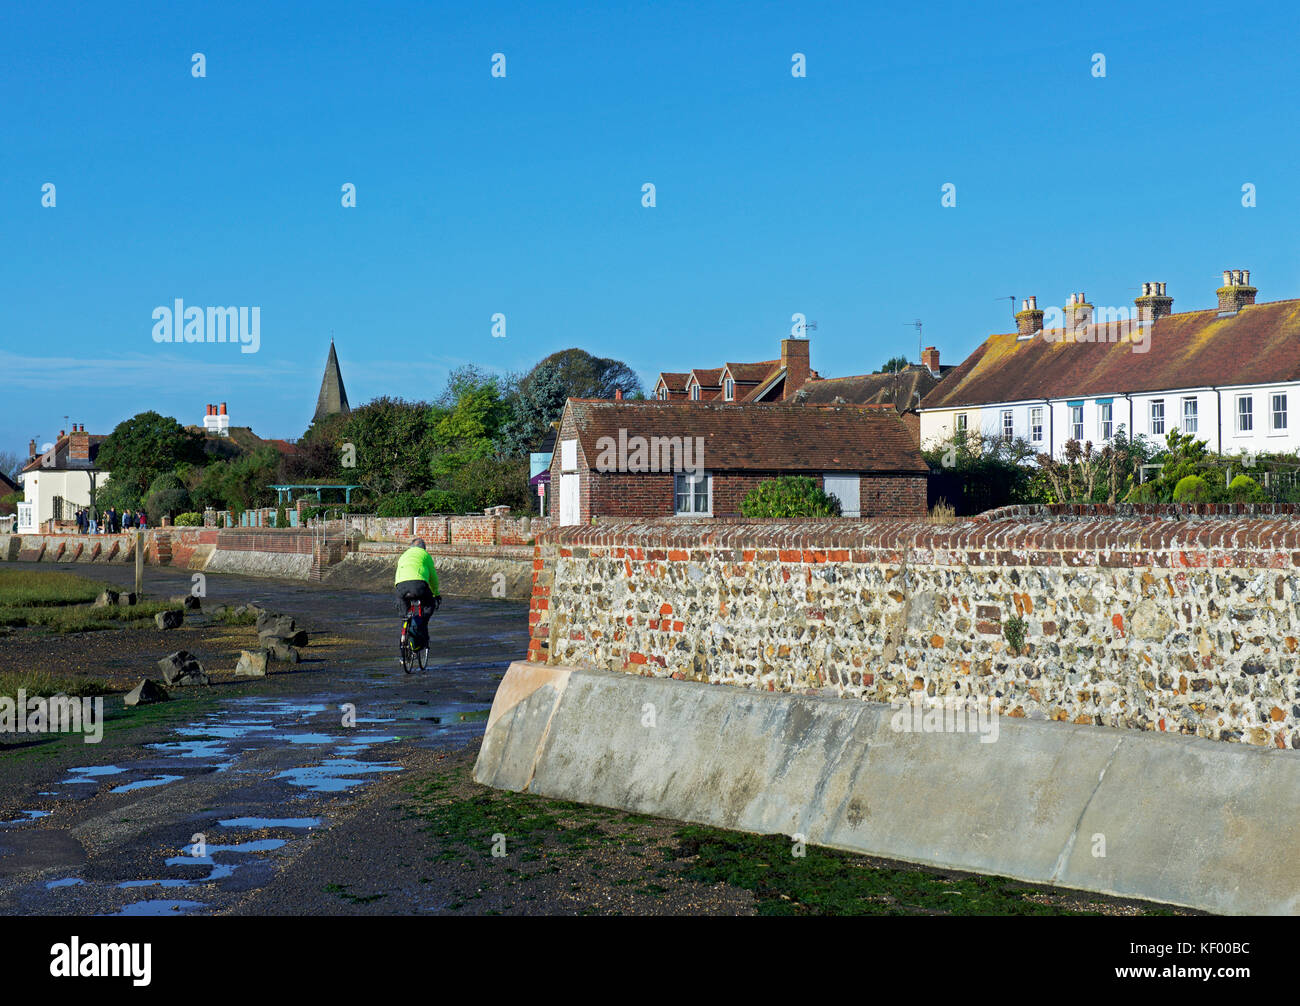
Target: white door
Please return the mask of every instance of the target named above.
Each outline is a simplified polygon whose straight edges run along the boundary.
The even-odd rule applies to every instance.
[[[580,506],[579,493],[579,476],[577,472],[560,474],[560,525],[575,525],[579,523]]]
[[[861,517],[859,489],[860,485],[859,476],[855,474],[849,475],[826,473],[824,477],[824,490],[829,495],[835,496],[840,501],[842,517]]]

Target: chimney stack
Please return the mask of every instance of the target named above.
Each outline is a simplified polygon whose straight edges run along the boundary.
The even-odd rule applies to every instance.
[[[1162,282],[1147,282],[1142,284],[1142,294],[1135,299],[1137,318],[1140,323],[1153,322],[1172,313],[1173,298],[1166,295],[1166,284]]]
[[[786,373],[782,398],[784,400],[793,400],[795,395],[811,377],[809,342],[807,339],[786,338],[781,341],[781,364]]]
[[[29,443],[29,462],[37,457],[37,446],[36,442],[33,438]]]
[[[1255,304],[1257,289],[1250,285],[1250,270],[1224,270],[1223,275],[1223,286],[1216,291],[1219,302],[1219,314],[1235,314],[1243,307]]]
[[[1066,304],[1064,312],[1065,318],[1065,327],[1069,330],[1076,330],[1085,327],[1092,323],[1093,305],[1087,302],[1086,294],[1081,292],[1071,294]]]
[[[89,435],[84,432],[84,425],[79,428],[75,423],[69,440],[68,457],[68,464],[70,468],[90,468]]]
[[[936,347],[931,346],[924,349],[922,353],[921,363],[931,372],[932,376],[938,377],[940,373],[940,354]]]
[[[623,398],[623,393],[621,388],[615,388],[615,394],[614,399],[617,401],[621,401]]]
[[[220,404],[220,410],[219,414],[223,416],[227,415],[227,406],[225,402]]]
[[[1044,312],[1036,307],[1036,295],[1029,297],[1022,302],[1022,309],[1016,315],[1019,336],[1030,336],[1037,332],[1042,330]]]

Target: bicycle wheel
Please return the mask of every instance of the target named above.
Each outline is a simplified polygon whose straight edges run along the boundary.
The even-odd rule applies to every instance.
[[[428,664],[429,648],[427,645],[417,652],[419,666],[421,670],[425,670]]]
[[[404,624],[402,629],[401,640],[399,649],[400,653],[400,658],[404,672],[408,674],[412,672],[412,666],[414,662],[414,655],[409,644],[409,635],[410,629],[409,624]]]

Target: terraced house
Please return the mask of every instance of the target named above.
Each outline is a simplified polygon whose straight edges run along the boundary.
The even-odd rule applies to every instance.
[[[1023,438],[1040,451],[1060,458],[1071,439],[1101,447],[1121,430],[1161,441],[1173,429],[1194,435],[1222,454],[1295,451],[1300,445],[1300,299],[1257,304],[1248,269],[1225,271],[1215,307],[1175,314],[1164,283],[1146,283],[1132,310],[1106,312],[1102,318],[1082,293],[1071,295],[1056,325],[1044,326],[1045,313],[1031,297],[1022,304],[1015,332],[992,335],[923,399],[919,408],[921,443],[929,448],[967,431],[1008,439]]]

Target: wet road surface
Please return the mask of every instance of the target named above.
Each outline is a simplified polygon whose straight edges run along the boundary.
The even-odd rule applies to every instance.
[[[233,910],[248,900],[286,912],[296,907],[276,900],[276,877],[364,804],[367,792],[445,750],[463,748],[481,736],[497,681],[527,645],[526,605],[516,602],[449,598],[434,619],[430,669],[406,676],[395,658],[397,614],[387,594],[323,588],[303,583],[208,575],[206,604],[251,602],[292,615],[310,632],[344,634],[349,642],[319,658],[260,680],[177,692],[175,701],[135,711],[118,721],[132,729],[108,730],[101,744],[35,744],[0,759],[0,914],[196,914]],[[149,569],[147,592],[166,597],[189,591],[189,572]],[[128,587],[133,574],[129,568],[76,566],[75,572]],[[363,864],[339,863],[340,878],[354,874]],[[105,697],[106,708],[121,707],[121,695]],[[152,641],[141,661],[157,659]],[[60,637],[49,637],[55,658]]]

